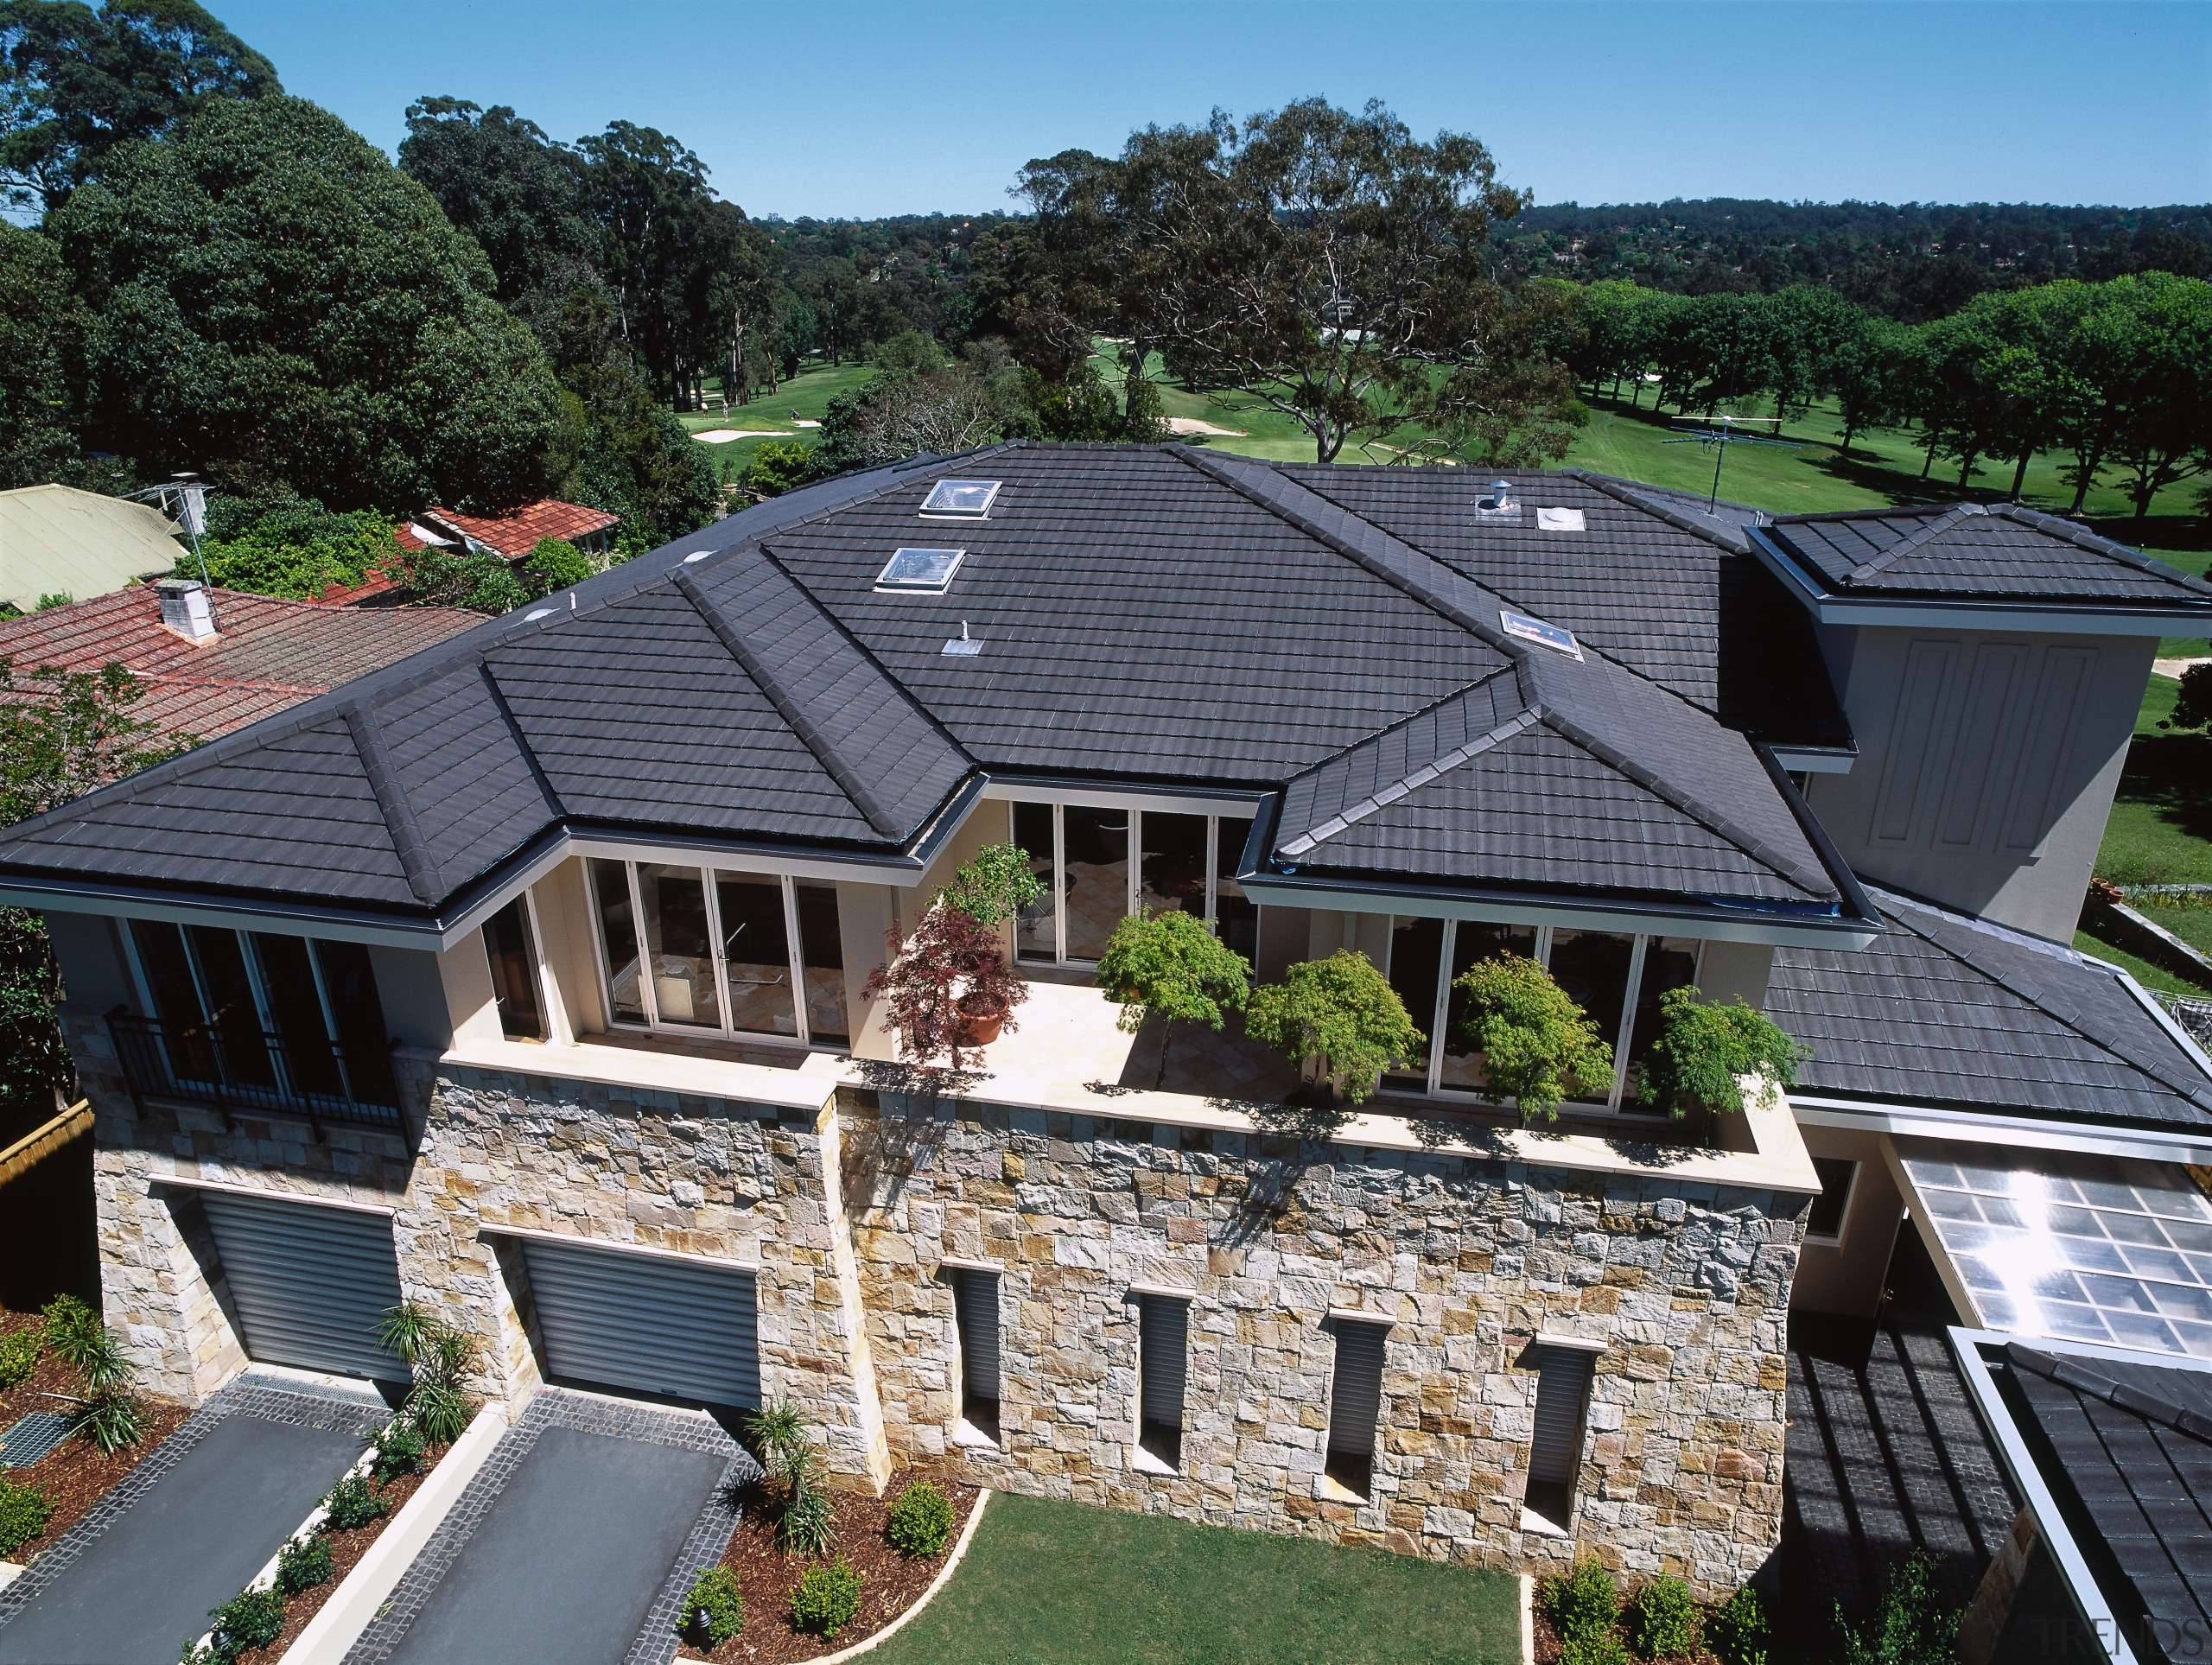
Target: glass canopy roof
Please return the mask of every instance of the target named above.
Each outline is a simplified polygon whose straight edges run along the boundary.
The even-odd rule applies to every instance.
[[[2025,1151],[1900,1141],[1898,1153],[1918,1201],[1985,1328],[2212,1358],[2212,1204],[2183,1167],[2068,1152]]]

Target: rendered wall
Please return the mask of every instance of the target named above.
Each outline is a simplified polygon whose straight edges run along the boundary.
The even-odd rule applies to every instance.
[[[1853,1160],[1860,1164],[1837,1244],[1807,1242],[1803,1244],[1790,1297],[1791,1309],[1864,1318],[1877,1316],[1904,1204],[1884,1154],[1885,1135],[1875,1132],[1801,1125],[1801,1134],[1811,1156]]]

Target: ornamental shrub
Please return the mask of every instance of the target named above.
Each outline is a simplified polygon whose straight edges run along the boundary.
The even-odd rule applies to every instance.
[[[1615,1631],[1608,1630],[1562,1643],[1559,1665],[1633,1665],[1633,1655]]]
[[[1324,1077],[1356,1103],[1368,1096],[1382,1070],[1408,1063],[1425,1053],[1427,1038],[1414,1023],[1398,995],[1363,953],[1340,950],[1325,959],[1290,965],[1280,984],[1262,985],[1250,994],[1246,1015],[1246,1033],[1296,1064],[1314,1056],[1323,1059]]]
[[[779,1399],[760,1408],[744,1413],[743,1424],[755,1455],[766,1467],[779,1455],[805,1445],[803,1414],[790,1399]]]
[[[339,1480],[321,1501],[327,1512],[326,1528],[334,1531],[349,1530],[366,1526],[388,1513],[389,1503],[377,1492],[365,1476],[350,1472]]]
[[[231,1665],[246,1650],[275,1642],[283,1628],[283,1597],[276,1591],[247,1589],[208,1613],[213,1623],[207,1657],[224,1665]]]
[[[410,1418],[401,1417],[386,1425],[376,1438],[373,1472],[378,1482],[387,1484],[398,1477],[423,1473],[427,1458],[428,1441]]]
[[[1504,954],[1480,962],[1453,981],[1453,988],[1465,996],[1461,1035],[1485,1055],[1488,1090],[1494,1097],[1514,1099],[1523,1114],[1540,1113],[1555,1118],[1559,1103],[1573,1094],[1609,1091],[1614,1071],[1613,1054],[1593,1021],[1538,962],[1522,956]]]
[[[861,1599],[863,1576],[842,1556],[835,1564],[813,1567],[802,1575],[791,1592],[792,1623],[795,1628],[830,1639],[858,1613]]]
[[[14,1388],[29,1379],[35,1369],[42,1352],[43,1338],[40,1329],[32,1326],[0,1338],[0,1389]]]
[[[79,1338],[101,1328],[100,1316],[82,1300],[63,1293],[47,1303],[41,1310],[42,1344],[67,1363]]]
[[[1835,1615],[1843,1637],[1843,1665],[1955,1665],[1957,1636],[1963,1608],[1942,1608],[1932,1579],[1936,1560],[1926,1550],[1916,1550],[1891,1568],[1880,1611],[1861,1632],[1845,1624],[1840,1602]]]
[[[1580,1560],[1569,1573],[1543,1579],[1539,1593],[1548,1616],[1565,1643],[1611,1634],[1619,1613],[1620,1597],[1612,1576],[1593,1555]]]
[[[1135,1035],[1152,1014],[1164,1019],[1155,1088],[1163,1085],[1173,1027],[1177,1021],[1203,1022],[1217,1032],[1224,1026],[1224,1007],[1241,1008],[1247,1003],[1251,963],[1218,939],[1203,919],[1185,911],[1147,911],[1118,921],[1096,969],[1095,983],[1122,1005],[1117,1028]]]
[[[590,557],[568,541],[550,537],[541,538],[524,559],[523,565],[537,575],[547,593],[582,582],[594,574]]]
[[[758,444],[740,480],[746,489],[762,498],[776,497],[806,483],[813,475],[813,448],[798,441],[770,441]]]
[[[780,1453],[777,1476],[782,1491],[775,1529],[780,1546],[785,1554],[826,1554],[836,1541],[835,1501],[822,1477],[812,1446],[802,1443]]]
[[[1763,1076],[1778,1090],[1795,1086],[1798,1066],[1812,1055],[1771,1020],[1738,997],[1730,1004],[1702,1004],[1696,987],[1671,990],[1660,998],[1660,1027],[1641,1072],[1639,1091],[1646,1106],[1677,1116],[1692,1109],[1740,1113],[1745,1108],[1740,1078],[1747,1075]]]
[[[982,925],[995,930],[1045,894],[1045,887],[1033,870],[1029,852],[1011,843],[987,846],[956,870],[951,884],[941,893],[944,905],[964,913]]]
[[[1758,1597],[1749,1585],[1738,1589],[1708,1617],[1704,1625],[1705,1643],[1724,1665],[1768,1665],[1769,1627]]]
[[[942,1489],[931,1481],[921,1481],[908,1486],[896,1500],[887,1516],[885,1531],[887,1541],[905,1555],[925,1558],[934,1557],[943,1550],[955,1530],[956,1516],[952,1503]]]
[[[290,1541],[280,1548],[277,1560],[276,1586],[282,1593],[290,1596],[331,1580],[334,1573],[333,1558],[327,1541],[318,1533],[305,1539]]]
[[[1679,1579],[1663,1578],[1645,1586],[1637,1596],[1631,1613],[1630,1628],[1636,1654],[1644,1660],[1662,1660],[1691,1654],[1699,1644],[1700,1610],[1688,1586]]]
[[[711,1648],[740,1633],[744,1617],[744,1604],[739,1580],[728,1566],[718,1565],[701,1571],[686,1599],[681,1629]]]
[[[42,1531],[52,1514],[54,1505],[42,1491],[33,1486],[0,1480],[0,1557],[10,1554]]]

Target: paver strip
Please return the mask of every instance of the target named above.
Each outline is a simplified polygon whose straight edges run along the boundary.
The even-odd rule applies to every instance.
[[[234,1595],[256,1573],[391,1414],[370,1398],[327,1397],[246,1376],[226,1388],[192,1417],[0,1595],[0,1665],[173,1665],[183,1646],[207,1629],[206,1611]]]

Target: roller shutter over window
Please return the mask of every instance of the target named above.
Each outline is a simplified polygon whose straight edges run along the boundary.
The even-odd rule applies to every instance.
[[[1538,1391],[1529,1470],[1531,1483],[1573,1488],[1580,1469],[1586,1408],[1593,1364],[1593,1354],[1577,1349],[1541,1345]]]
[[[408,1369],[382,1350],[378,1338],[385,1315],[402,1300],[390,1216],[377,1213],[209,1192],[200,1192],[245,1351],[252,1360],[324,1372],[405,1381]]]
[[[1328,1451],[1349,1456],[1371,1458],[1381,1408],[1381,1382],[1389,1325],[1339,1319],[1332,1322],[1336,1336],[1336,1357],[1332,1376]]]
[[[1182,1426],[1185,1394],[1188,1302],[1173,1298],[1147,1294],[1141,1297],[1141,1389],[1142,1420],[1179,1432]]]
[[[534,1237],[520,1239],[547,1372],[554,1377],[707,1404],[752,1408],[760,1404],[753,1272],[702,1258],[696,1261],[552,1242]]]
[[[995,1406],[1001,1396],[1001,1375],[998,1274],[988,1271],[963,1268],[956,1271],[956,1297],[962,1355],[964,1396],[968,1402]]]

